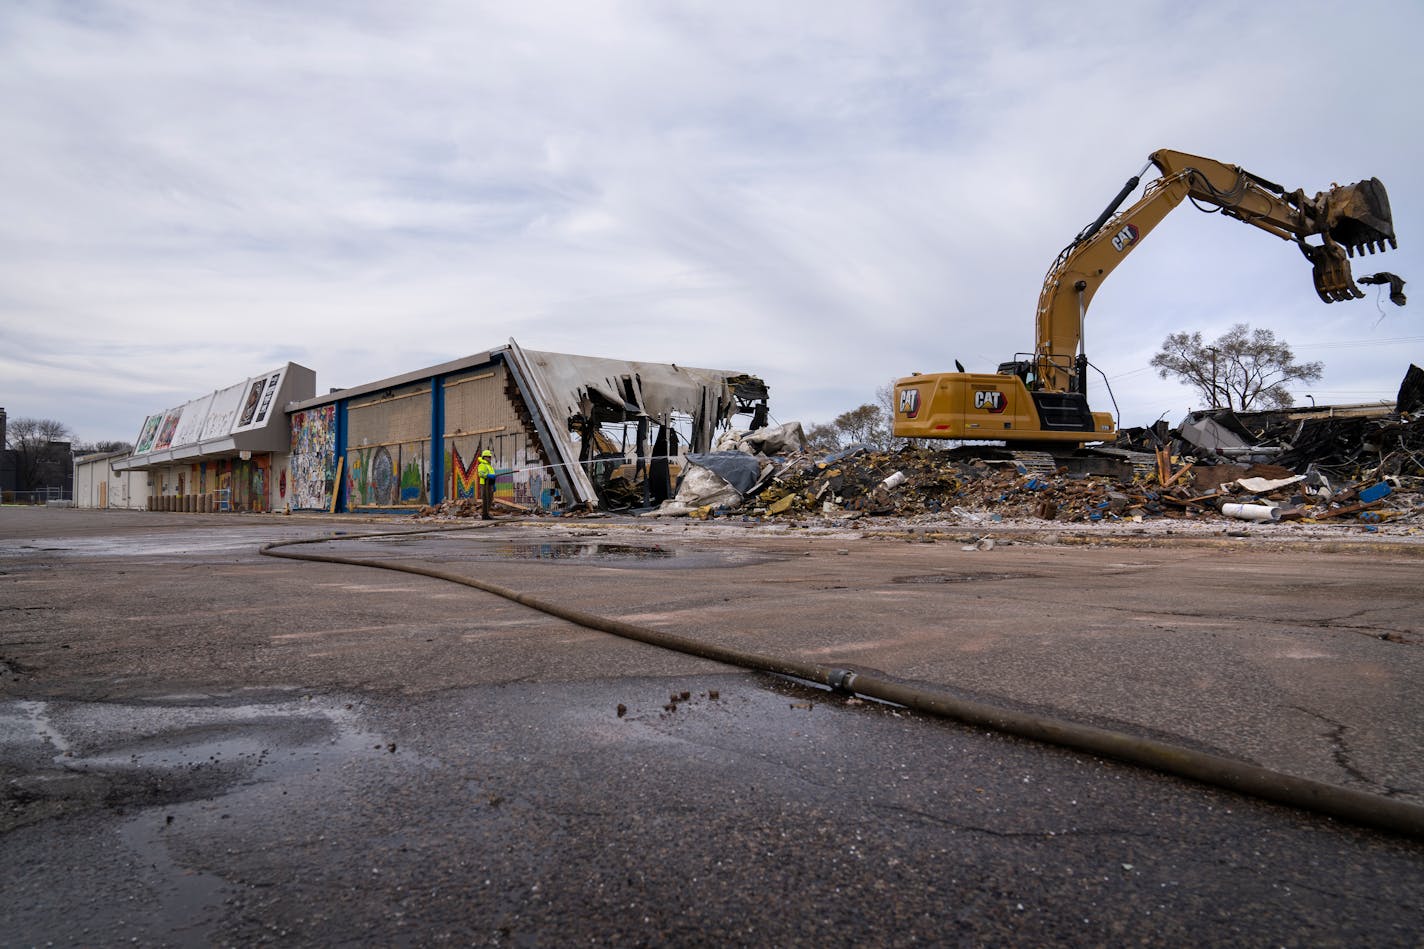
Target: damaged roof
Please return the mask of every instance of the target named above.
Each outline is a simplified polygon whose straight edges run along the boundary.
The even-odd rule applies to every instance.
[[[762,380],[739,371],[689,367],[671,363],[657,363],[525,350],[512,337],[502,350],[518,381],[544,440],[567,474],[569,495],[578,502],[597,503],[597,494],[589,477],[578,463],[579,447],[572,435],[570,421],[578,418],[594,426],[604,421],[620,421],[646,418],[655,423],[678,415],[692,418],[692,451],[707,451],[717,426],[739,412],[753,411],[754,403],[767,400],[767,387]]]

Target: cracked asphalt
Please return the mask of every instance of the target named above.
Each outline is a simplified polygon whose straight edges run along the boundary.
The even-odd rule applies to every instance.
[[[388,538],[362,535],[417,526],[409,522],[3,508],[0,523],[0,945],[506,944],[1416,946],[1424,929],[1424,845],[1157,774],[618,639],[461,586],[365,567],[280,561],[257,554],[263,542],[316,536],[344,556],[428,563],[636,623],[767,653],[875,669],[986,700],[1150,736],[1412,803],[1424,803],[1423,627],[1417,546],[1312,547],[1252,536],[1128,545],[1004,536],[988,551],[951,536],[745,530],[604,520],[534,523]]]

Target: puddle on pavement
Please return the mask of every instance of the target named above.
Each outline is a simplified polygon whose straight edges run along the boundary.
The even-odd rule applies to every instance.
[[[642,561],[666,559],[675,556],[678,552],[659,546],[645,547],[627,544],[599,543],[556,542],[552,543],[526,543],[502,545],[494,551],[500,558],[531,560],[573,560],[578,559],[601,560],[627,560]]]
[[[44,810],[111,812],[120,818],[114,829],[123,854],[116,857],[145,889],[142,922],[132,921],[133,904],[118,905],[84,922],[97,930],[117,925],[147,944],[209,945],[236,885],[211,869],[215,864],[203,855],[220,828],[259,826],[278,796],[364,761],[363,772],[426,762],[363,726],[353,704],[327,698],[279,698],[270,702],[226,704],[226,700],[176,696],[147,703],[0,701],[0,758],[27,764],[27,771],[12,778],[10,801]]]
[[[244,529],[240,530],[198,530],[163,532],[147,532],[129,535],[119,534],[101,537],[48,538],[32,543],[21,543],[12,547],[0,548],[0,556],[27,558],[55,555],[84,558],[117,557],[173,557],[236,552],[255,552],[262,544],[275,540],[290,538],[291,533]]]
[[[781,557],[762,552],[745,550],[653,545],[648,546],[605,542],[527,542],[498,544],[474,553],[473,560],[510,560],[540,562],[565,562],[595,566],[657,568],[694,568],[743,566],[773,562]]]
[[[344,552],[365,558],[376,548],[397,548],[402,558],[437,559],[441,561],[514,561],[536,563],[562,563],[591,566],[634,568],[677,569],[744,566],[773,562],[784,558],[780,555],[760,551],[673,544],[635,544],[609,541],[525,540],[493,540],[452,533],[417,537],[367,537],[360,546],[346,545]],[[343,546],[336,543],[331,549],[342,553]]]
[[[980,581],[996,581],[1022,579],[1030,578],[1029,574],[1001,573],[994,574],[939,574],[899,576],[892,578],[891,582],[902,584],[941,584]]]
[[[82,775],[91,787],[106,786],[109,799],[123,798],[129,807],[160,808],[226,794],[234,784],[278,783],[361,758],[410,757],[380,735],[360,727],[355,713],[345,706],[319,702],[282,700],[268,704],[204,705],[14,702],[0,703],[0,755],[49,764],[36,770],[37,787],[47,774]]]

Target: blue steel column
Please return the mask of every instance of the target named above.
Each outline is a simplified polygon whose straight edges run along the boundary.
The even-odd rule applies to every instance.
[[[343,399],[336,402],[335,421],[335,462],[344,459],[347,452],[348,425],[347,420],[347,400]],[[344,483],[349,474],[344,463],[340,465],[341,476],[333,486],[333,497],[339,500],[335,507],[338,512],[345,512],[349,503],[349,497],[342,499]]]
[[[432,378],[432,387],[430,487],[429,504],[438,505],[444,500],[443,430],[445,416],[443,394],[443,376],[437,375]]]

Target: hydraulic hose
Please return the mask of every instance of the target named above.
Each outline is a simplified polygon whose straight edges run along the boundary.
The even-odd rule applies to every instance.
[[[584,627],[738,667],[790,677],[830,688],[838,692],[893,703],[930,715],[1107,758],[1322,815],[1410,837],[1424,838],[1424,806],[1272,770],[1243,760],[1217,755],[1149,738],[962,698],[940,689],[887,676],[796,659],[739,650],[587,612],[483,580],[417,563],[361,559],[331,554],[293,551],[292,546],[428,532],[407,531],[276,542],[262,546],[260,553],[271,557],[384,569],[433,578],[477,589]]]

